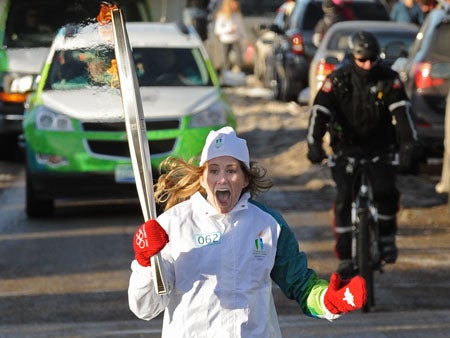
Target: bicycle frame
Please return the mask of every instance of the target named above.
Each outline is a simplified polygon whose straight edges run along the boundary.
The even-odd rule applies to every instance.
[[[353,230],[352,231],[352,258],[357,269],[361,270],[361,262],[358,261],[358,258],[361,254],[358,247],[358,241],[362,246],[361,239],[361,232],[366,231],[366,229],[362,229],[363,226],[368,226],[369,249],[368,256],[369,263],[374,271],[381,267],[376,265],[379,263],[380,258],[380,254],[378,246],[378,238],[379,238],[377,222],[378,222],[378,211],[374,201],[372,183],[368,174],[367,167],[372,163],[365,159],[361,159],[357,165],[357,171],[354,181],[353,192],[354,196],[352,200],[351,217]],[[361,222],[363,217],[366,218],[365,222]]]
[[[373,164],[379,161],[388,161],[393,165],[398,165],[398,154],[395,154],[393,160],[390,156],[387,158],[378,156],[372,157],[345,157],[346,165],[346,171],[349,175],[353,175],[352,190],[351,218],[352,226],[352,239],[351,248],[353,265],[356,273],[360,275],[366,280],[367,296],[367,302],[362,309],[363,312],[367,312],[375,305],[374,286],[374,271],[383,271],[379,247],[378,213],[373,194],[372,183],[369,172],[369,167]],[[336,156],[329,156],[328,163],[330,167],[335,165]]]

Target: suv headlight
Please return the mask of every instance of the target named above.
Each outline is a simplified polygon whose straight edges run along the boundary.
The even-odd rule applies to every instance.
[[[224,125],[226,122],[227,108],[225,104],[221,101],[217,101],[209,106],[209,107],[194,114],[190,122],[190,127],[201,127],[217,125]]]
[[[41,106],[42,107],[38,107],[35,116],[36,128],[39,130],[65,131],[72,131],[74,130],[71,119],[63,114],[57,113],[45,107]]]

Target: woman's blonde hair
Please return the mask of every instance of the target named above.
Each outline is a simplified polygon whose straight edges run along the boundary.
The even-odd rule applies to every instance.
[[[194,160],[186,161],[180,158],[168,157],[161,163],[160,168],[161,173],[155,186],[155,193],[154,195],[156,203],[165,210],[181,202],[186,200],[196,192],[199,192],[205,196],[206,192],[200,183],[200,178],[207,166],[207,162],[202,166],[198,166],[194,164]],[[272,181],[266,177],[267,169],[260,167],[257,163],[252,161],[249,168],[242,162],[240,162],[241,168],[249,182],[248,186],[244,188],[242,193],[249,192],[254,199],[258,194],[269,190],[273,185]]]

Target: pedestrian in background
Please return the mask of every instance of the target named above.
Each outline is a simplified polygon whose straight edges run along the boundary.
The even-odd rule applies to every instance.
[[[225,127],[217,131],[211,131],[206,140],[198,166],[180,159],[168,159],[163,164],[163,172],[156,185],[155,198],[158,203],[165,205],[165,211],[155,220],[146,221],[134,234],[135,259],[132,263],[132,271],[128,291],[130,308],[140,319],[151,320],[164,311],[162,337],[245,337],[272,338],[281,337],[272,291],[272,281],[276,283],[288,298],[296,301],[306,315],[334,320],[344,313],[361,308],[366,300],[365,282],[361,275],[343,282],[337,274],[332,274],[329,284],[308,267],[306,253],[299,251],[298,242],[289,226],[280,214],[253,199],[259,193],[269,190],[272,185],[271,181],[265,177],[266,171],[250,160],[246,141],[238,137],[232,127]],[[157,295],[150,265],[150,257],[160,251],[168,290],[167,295]]]
[[[424,20],[425,15],[420,6],[416,2],[416,0],[398,0],[393,6],[390,15],[392,21],[400,22],[411,23],[421,26]]]
[[[237,71],[241,71],[243,67],[243,47],[246,48],[249,44],[247,35],[244,24],[239,1],[237,0],[223,0],[219,8],[216,13],[214,29],[214,32],[217,36],[222,46],[223,50],[224,63],[221,71],[231,70],[234,65]],[[235,58],[233,65],[231,61],[231,54],[234,50]]]
[[[425,16],[438,5],[438,1],[434,0],[417,0],[417,2]]]
[[[185,7],[183,10],[183,20],[185,24],[193,26],[203,41],[207,39],[208,8],[209,0],[187,0]]]
[[[317,22],[314,29],[314,33],[312,39],[315,46],[319,47],[320,43],[324,36],[327,31],[334,23],[342,21],[353,20],[354,16],[352,8],[346,3],[342,0],[323,0],[322,7],[324,14],[323,18]]]

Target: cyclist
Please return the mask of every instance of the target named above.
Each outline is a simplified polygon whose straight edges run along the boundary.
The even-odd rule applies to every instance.
[[[397,73],[382,64],[378,57],[380,49],[377,39],[373,34],[365,31],[358,31],[349,36],[349,60],[328,76],[316,96],[311,109],[307,136],[308,150],[307,158],[313,163],[320,163],[326,155],[321,141],[328,129],[330,136],[330,145],[333,152],[337,157],[336,164],[332,169],[332,176],[336,184],[337,194],[335,198],[333,228],[336,240],[335,252],[340,262],[337,272],[344,278],[353,275],[353,266],[351,262],[351,188],[353,175],[347,171],[345,157],[363,155],[373,157],[400,151],[400,168],[403,173],[414,172],[418,167],[419,145],[415,126],[411,114],[411,106]],[[381,259],[386,263],[395,263],[398,254],[395,239],[397,229],[396,218],[399,201],[399,194],[396,184],[396,167],[385,161],[377,161],[369,171],[374,184],[374,197],[378,207]]]

